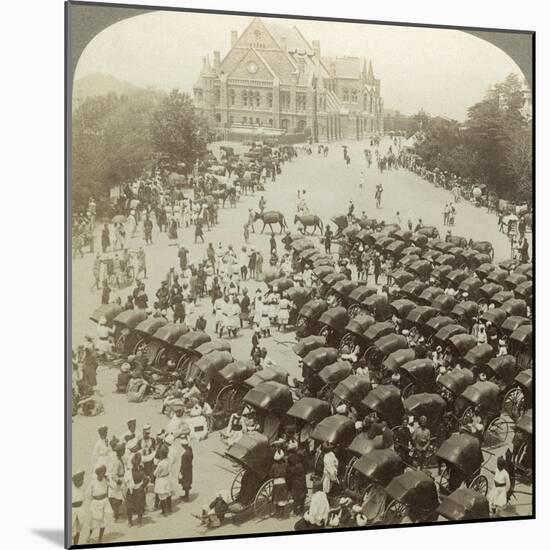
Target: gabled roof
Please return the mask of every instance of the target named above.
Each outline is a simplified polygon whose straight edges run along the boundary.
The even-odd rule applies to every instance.
[[[289,51],[297,50],[300,51],[304,51],[309,54],[313,54],[313,50],[309,42],[305,39],[296,26],[290,27],[285,26],[285,25],[268,20],[263,22],[265,26],[281,48],[282,46],[282,37],[286,37],[287,49]]]
[[[323,57],[322,61],[329,72],[332,65],[335,67],[335,76],[338,78],[346,78],[355,79],[361,76],[361,58],[357,57],[349,57]]]

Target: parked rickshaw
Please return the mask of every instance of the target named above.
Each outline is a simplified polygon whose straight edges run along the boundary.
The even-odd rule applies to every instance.
[[[420,280],[426,281],[430,278],[433,268],[430,262],[426,260],[421,259],[414,262],[406,268]]]
[[[469,273],[462,269],[454,269],[446,275],[446,281],[448,281],[454,288],[458,289],[459,285],[465,280],[469,278]]]
[[[383,322],[378,322],[372,325],[363,333],[363,337],[361,341],[362,346],[361,352],[366,360],[366,352],[369,348],[373,346],[375,341],[384,336],[395,334],[395,325],[389,321]]]
[[[432,249],[435,249],[445,254],[448,254],[448,251],[454,247],[455,245],[451,242],[444,240],[437,239],[434,241],[432,241],[431,246]]]
[[[405,321],[408,326],[413,327],[416,332],[424,336],[428,336],[429,331],[426,328],[426,323],[431,319],[440,313],[437,309],[427,305],[421,305],[423,306],[418,306],[411,310],[407,316]]]
[[[458,290],[463,296],[465,292],[470,300],[478,301],[481,297],[480,290],[483,285],[482,281],[478,277],[471,276],[461,282],[458,286]]]
[[[388,302],[387,296],[383,294],[372,294],[363,300],[360,306],[360,310],[367,314],[371,315],[379,322],[384,321],[390,318],[392,314]]]
[[[436,484],[431,476],[421,470],[409,470],[393,479],[386,488],[389,502],[384,514],[384,524],[399,524],[405,521],[413,523],[435,521],[437,518],[439,503]]]
[[[525,264],[521,264],[516,267],[514,271],[515,273],[519,273],[524,275],[528,277],[531,281],[532,277],[532,265],[531,263],[527,263]]]
[[[294,353],[298,355],[300,358],[304,358],[307,354],[316,349],[322,347],[326,347],[326,342],[324,337],[316,335],[311,335],[301,339],[294,345],[292,349]]]
[[[435,390],[436,374],[436,367],[432,360],[426,358],[422,359],[416,359],[404,364],[399,369],[399,373],[401,378],[402,396],[404,400],[414,394],[425,392],[431,392]]]
[[[293,400],[291,390],[287,385],[272,381],[263,382],[250,389],[243,398],[243,402],[253,410],[261,433],[266,436],[269,442],[275,441],[286,421],[286,414],[293,404]]]
[[[533,436],[532,413],[532,409],[528,409],[517,421],[514,428],[516,442],[513,451],[513,459],[515,468],[516,476],[523,480],[527,484],[532,484],[533,454]]]
[[[500,285],[490,282],[482,285],[479,289],[478,293],[476,297],[478,303],[487,305],[492,302],[493,297],[500,293],[504,288]]]
[[[408,244],[402,240],[396,239],[385,248],[385,252],[392,255],[396,259],[401,256],[403,250],[407,248]]]
[[[450,350],[453,355],[456,359],[463,358],[467,352],[478,344],[477,339],[473,335],[469,334],[457,334],[448,338],[447,346]]]
[[[406,363],[415,359],[416,357],[414,350],[410,348],[396,350],[388,355],[382,364],[383,371],[386,373],[391,374],[399,372],[399,368]]]
[[[377,414],[380,419],[386,421],[391,428],[401,424],[404,412],[403,404],[400,389],[392,385],[379,385],[368,393],[361,402],[361,410],[367,415],[373,412]]]
[[[321,391],[324,385],[323,381],[319,378],[319,374],[323,368],[337,361],[338,359],[338,353],[337,349],[330,347],[320,347],[310,352],[303,358],[302,375],[304,386],[314,395]]]
[[[189,380],[191,368],[193,362],[203,356],[198,350],[201,345],[211,341],[211,337],[207,334],[201,331],[190,331],[178,338],[172,346],[179,351],[179,358],[176,367],[184,379]]]
[[[441,345],[444,350],[451,344],[451,340],[453,337],[467,333],[467,329],[463,326],[458,324],[452,323],[447,324],[438,330],[428,341],[428,345],[433,348],[434,346]],[[451,346],[451,352],[455,351]]]
[[[120,312],[113,320],[113,325],[115,329],[114,342],[114,348],[116,352],[127,355],[131,354],[139,338],[139,334],[134,329],[142,322],[148,318],[145,310],[139,309],[135,310],[133,309]]]
[[[524,414],[525,410],[532,408],[532,369],[527,369],[519,372],[514,379],[514,383],[506,393],[503,399],[503,409],[511,418],[515,420],[519,418]]]
[[[112,327],[113,323],[116,318],[123,310],[123,308],[117,304],[109,304],[104,304],[93,311],[89,319],[97,323],[99,322],[101,318],[105,318],[107,327]]]
[[[372,385],[366,376],[355,375],[350,373],[347,377],[341,380],[334,388],[330,397],[331,407],[334,411],[340,404],[344,404],[349,408],[354,409],[361,413],[361,402],[372,389]]]
[[[410,311],[414,309],[416,305],[413,301],[405,298],[395,300],[389,304],[390,308],[394,316],[401,320],[405,320]]]
[[[486,278],[486,282],[491,282],[499,285],[504,286],[505,282],[509,275],[507,271],[499,268],[496,268],[489,273]]]
[[[328,309],[328,305],[326,301],[321,299],[314,299],[305,303],[299,311],[296,323],[296,337],[301,338],[318,333],[320,327],[317,321],[322,314]]]
[[[531,280],[528,280],[520,284],[515,287],[514,292],[515,297],[521,299],[525,300],[529,305],[532,301],[533,289],[533,285]]]
[[[519,369],[524,370],[522,369],[532,368],[532,325],[523,325],[517,329],[509,336],[509,352],[515,356],[517,365]]]
[[[344,333],[340,341],[339,348],[341,352],[346,346],[350,352],[353,352],[355,348],[363,339],[363,335],[369,327],[375,324],[375,320],[372,316],[366,315],[361,315],[351,319],[344,328]]]
[[[287,416],[291,418],[298,436],[298,440],[301,445],[305,445],[310,441],[311,433],[315,427],[319,423],[330,415],[330,407],[328,402],[314,397],[303,397],[295,402],[287,412]]]
[[[493,258],[489,254],[480,252],[476,252],[472,250],[465,250],[464,253],[464,257],[466,260],[468,267],[473,270],[477,269],[480,265],[491,262]]]
[[[420,234],[425,236],[429,239],[439,239],[440,235],[439,231],[436,227],[430,226],[426,226],[421,228],[415,233]]]
[[[410,273],[410,272],[403,269],[395,269],[391,274],[391,278],[394,284],[400,288],[401,288],[406,284],[414,280],[415,280],[415,276]]]
[[[133,355],[140,351],[145,353],[148,344],[156,331],[168,322],[163,318],[155,317],[149,317],[137,325],[133,331],[137,335],[136,339],[136,343],[132,351]]]
[[[399,262],[400,263],[402,268],[406,270],[408,270],[410,266],[421,259],[419,254],[407,254],[409,255],[402,256],[402,257]]]
[[[153,334],[148,343],[144,354],[149,364],[154,365],[158,368],[164,368],[168,360],[173,359],[175,363],[179,357],[177,350],[171,346],[182,336],[186,334],[190,331],[188,326],[182,323],[167,323],[161,327]]]
[[[367,519],[370,524],[380,523],[383,519],[387,501],[387,496],[385,488],[393,479],[405,472],[405,464],[396,452],[390,449],[374,449],[351,463],[350,472],[346,477],[346,488],[359,498],[366,512]]]
[[[428,249],[422,253],[421,259],[429,261],[434,263],[437,258],[443,254],[444,253],[440,251],[435,249]]]
[[[360,285],[351,292],[348,297],[348,312],[351,317],[355,317],[361,313],[362,309],[361,305],[364,300],[373,295],[377,293],[376,288]]]
[[[452,267],[453,269],[460,265],[457,259],[454,255],[449,253],[446,253],[439,256],[434,260],[436,265],[448,265]]]
[[[482,367],[487,364],[495,355],[495,351],[491,345],[486,343],[487,344],[479,344],[472,348],[464,355],[463,362],[477,375],[483,370]]]
[[[288,378],[289,376],[287,371],[281,367],[273,365],[256,371],[244,381],[247,391],[251,388],[254,388],[263,383],[273,381],[284,385],[288,385]]]
[[[259,518],[265,518],[271,516],[273,509],[272,493],[273,489],[273,480],[268,477],[273,463],[273,451],[268,440],[264,435],[257,433],[246,433],[225,452],[225,456],[232,462],[240,467],[232,483],[230,490],[231,501],[228,505],[229,518],[238,524],[246,518],[255,515]]]
[[[490,298],[490,303],[494,305],[496,308],[500,308],[508,301],[514,298],[514,294],[513,291],[501,290],[496,293]]]
[[[507,312],[500,308],[494,308],[486,310],[481,316],[481,320],[487,322],[491,322],[499,330],[507,317]]]
[[[202,356],[190,366],[189,377],[193,379],[197,385],[208,388],[205,398],[211,405],[215,405],[219,393],[222,388],[221,384],[222,380],[217,376],[223,368],[233,362],[233,358],[230,352],[224,351],[212,351],[212,352]]]
[[[476,274],[483,280],[487,279],[486,278],[496,267],[494,264],[490,263],[485,263],[478,266],[475,270]]]
[[[431,343],[434,337],[440,330],[449,325],[455,324],[452,318],[445,315],[436,315],[427,321],[425,327],[426,331],[429,335],[427,341],[428,346],[431,346]]]
[[[322,284],[320,288],[320,296],[325,299],[326,297],[333,286],[336,282],[347,280],[345,274],[341,273],[334,272],[325,276],[322,281]]]
[[[318,334],[325,337],[327,345],[331,345],[338,346],[341,339],[344,333],[344,330],[350,320],[349,315],[345,307],[341,306],[330,308],[321,314],[317,322],[319,327]]]
[[[423,248],[428,245],[428,236],[424,235],[423,233],[417,232],[412,234],[410,238],[410,242],[414,245],[418,247]]]
[[[515,383],[515,379],[518,372],[515,358],[511,355],[503,355],[492,358],[484,364],[479,367],[479,372],[485,374],[486,379],[495,383],[500,387],[500,397],[504,404],[505,396],[508,391]]]
[[[436,296],[432,302],[431,306],[437,309],[441,313],[445,315],[449,314],[454,308],[456,304],[456,299],[452,296],[444,294],[439,294],[441,295]]]
[[[489,503],[485,495],[481,494],[474,489],[461,487],[454,491],[450,494],[444,497],[438,509],[439,516],[451,521],[467,521],[485,519],[490,518],[490,510]]]
[[[507,421],[501,415],[500,387],[493,382],[487,381],[478,381],[468,387],[456,401],[455,410],[464,430],[469,430],[468,426],[474,413],[474,410],[478,409],[483,425],[483,441],[482,443],[484,447],[498,447],[506,442],[509,430]]]
[[[441,265],[435,267],[431,274],[431,278],[437,280],[442,284],[446,284],[446,278],[453,270],[452,266],[446,265]]]
[[[420,281],[415,280],[405,284],[401,289],[399,293],[401,297],[409,299],[417,303],[418,298],[427,287],[427,284]]]
[[[453,309],[450,314],[457,322],[469,330],[470,330],[474,323],[478,315],[479,311],[479,307],[477,303],[470,300],[466,300],[458,303]]]
[[[436,382],[436,390],[446,401],[448,410],[453,411],[456,399],[466,390],[466,388],[474,383],[474,375],[471,370],[464,368],[455,368],[448,371],[438,378]]]
[[[486,497],[488,489],[488,478],[480,472],[483,465],[483,456],[479,439],[472,435],[463,433],[455,433],[442,443],[436,454],[437,459],[444,465],[439,481],[440,494],[449,494],[460,488],[462,484]]]
[[[367,349],[364,356],[368,364],[377,369],[378,369],[382,362],[392,353],[401,349],[406,349],[409,347],[407,338],[401,335],[393,334],[388,334],[375,340]]]
[[[511,273],[504,281],[504,286],[509,290],[513,291],[521,284],[529,280],[526,276],[519,273]]]
[[[348,298],[352,291],[358,287],[358,283],[355,281],[351,281],[347,279],[344,279],[336,282],[327,293],[327,300],[330,300],[331,295],[333,297],[332,302],[334,306],[340,306],[349,307]]]
[[[525,316],[527,313],[527,305],[525,300],[512,298],[504,302],[500,308],[505,311],[508,316]]]
[[[345,456],[347,448],[355,436],[355,429],[354,422],[346,416],[337,414],[326,417],[317,424],[311,433],[311,438],[316,448],[314,462],[313,471],[320,475],[322,474],[324,450],[329,445],[339,460],[339,472],[338,479],[342,479],[345,469]]]
[[[453,248],[448,249],[447,254],[452,255],[455,259],[454,265],[456,265],[460,267],[464,267],[467,265],[466,260],[466,258],[464,254],[465,250],[462,248],[457,246],[451,247]]]
[[[332,273],[336,273],[334,267],[323,265],[324,266],[315,267],[312,272],[314,278],[318,280],[318,281],[322,281],[325,277]]]
[[[431,305],[436,297],[440,295],[444,292],[442,288],[434,286],[429,286],[421,293],[417,300],[418,303],[422,305],[429,306]]]
[[[324,385],[318,393],[317,397],[328,400],[334,388],[345,379],[352,374],[352,365],[347,361],[339,360],[324,367],[318,374],[319,378]]]

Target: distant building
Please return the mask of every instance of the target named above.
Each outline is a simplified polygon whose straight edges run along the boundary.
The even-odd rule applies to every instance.
[[[375,78],[371,61],[357,57],[322,57],[320,41],[307,42],[296,26],[288,28],[271,21],[254,18],[239,38],[236,31],[231,31],[231,49],[222,60],[219,51],[213,51],[213,62],[207,57],[203,59],[202,71],[193,88],[195,105],[198,111],[204,115],[211,126],[220,129],[245,130],[263,129],[266,134],[303,133],[320,141],[329,141],[337,139],[362,139],[370,135],[383,132],[383,102],[380,92],[380,80]]]

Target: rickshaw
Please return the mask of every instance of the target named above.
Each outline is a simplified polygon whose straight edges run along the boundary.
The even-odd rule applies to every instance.
[[[437,315],[427,321],[425,327],[426,332],[429,334],[427,341],[428,346],[430,346],[434,337],[440,330],[449,325],[455,324],[452,318],[445,315]]]
[[[462,269],[454,269],[446,275],[446,280],[454,287],[452,288],[457,288],[463,281],[469,278],[469,273]]]
[[[496,383],[489,381],[478,381],[466,388],[456,401],[455,410],[457,416],[464,430],[468,430],[467,426],[473,415],[475,409],[478,409],[483,425],[483,438],[482,445],[489,448],[498,447],[506,442],[509,430],[507,421],[501,415],[500,387]]]
[[[139,324],[147,318],[145,310],[139,309],[135,310],[131,309],[120,313],[114,318],[113,323],[115,330],[114,340],[115,340],[114,348],[116,352],[128,355],[132,352],[140,336],[134,330]]]
[[[376,413],[380,419],[386,421],[390,429],[402,423],[404,412],[400,389],[392,385],[379,385],[370,391],[360,403],[361,410],[366,416],[372,413]]]
[[[154,365],[158,368],[164,368],[171,357],[176,362],[179,357],[178,352],[174,348],[170,349],[174,343],[178,340],[180,336],[187,334],[190,330],[188,326],[182,323],[167,323],[161,327],[153,334],[148,343],[144,354],[147,359],[149,364]]]
[[[490,344],[486,343],[484,344],[479,344],[473,347],[464,355],[463,360],[467,367],[471,369],[474,373],[474,375],[478,374],[482,371],[482,367],[488,363],[493,358],[495,354],[493,347]]]
[[[450,249],[454,248],[455,247],[454,243],[447,241],[439,240],[437,240],[431,244],[431,248],[439,251],[445,254],[448,254]]]
[[[457,246],[451,247],[453,248],[448,249],[447,254],[448,254],[452,255],[455,259],[455,265],[460,266],[458,267],[463,267],[467,265],[466,260],[464,253],[466,251],[462,248]]]
[[[324,447],[330,446],[338,459],[340,471],[338,477],[340,480],[345,470],[345,456],[347,448],[350,444],[355,436],[355,426],[353,421],[346,416],[338,414],[328,416],[317,424],[311,433],[311,439],[316,447],[313,467],[313,471],[319,475],[322,475],[323,465],[323,457]]]
[[[390,254],[396,259],[401,256],[403,250],[407,248],[408,244],[404,241],[396,239],[391,242],[385,249],[386,253]]]
[[[448,265],[454,268],[455,268],[459,265],[463,265],[458,262],[456,257],[452,254],[448,253],[449,254],[443,254],[439,256],[435,259],[435,264],[438,265]]]
[[[335,272],[334,268],[326,265],[323,266],[315,267],[312,272],[313,276],[318,280],[321,281],[327,276],[332,273],[336,273]]]
[[[103,304],[95,310],[93,312],[90,316],[90,320],[99,323],[100,319],[104,317],[106,321],[106,325],[109,327],[113,327],[113,323],[116,318],[123,310],[123,308],[117,304]]]
[[[413,233],[410,239],[410,242],[414,245],[420,248],[424,248],[428,243],[428,236],[424,235],[423,233],[418,232],[414,233]]]
[[[531,302],[533,293],[533,286],[531,280],[528,280],[520,284],[515,287],[514,292],[515,297],[521,299],[525,300],[528,304]]]
[[[315,395],[321,390],[324,384],[319,377],[319,374],[323,368],[337,361],[338,359],[338,352],[335,348],[329,347],[322,347],[314,350],[307,354],[303,359],[302,374],[303,382],[306,388]]]
[[[435,298],[440,295],[444,293],[443,289],[439,287],[433,286],[429,286],[421,293],[417,300],[420,305],[430,306]]]
[[[364,355],[364,357],[368,364],[378,369],[382,362],[392,353],[398,350],[409,348],[407,338],[401,335],[393,334],[388,334],[375,340],[370,347],[368,347]]]
[[[437,309],[440,313],[445,314],[449,314],[454,308],[456,304],[456,299],[452,296],[444,294],[439,294],[441,295],[436,296],[432,302],[431,306]]]
[[[405,298],[395,300],[389,304],[390,308],[394,316],[401,320],[405,319],[412,309],[413,310],[417,305],[412,301]]]
[[[247,391],[251,388],[256,388],[260,383],[273,381],[284,385],[288,385],[288,372],[281,367],[273,365],[256,371],[243,381]]]
[[[281,277],[272,280],[266,285],[275,292],[284,292],[294,287],[294,282],[289,278],[285,277]]]
[[[509,299],[500,306],[502,310],[504,310],[508,316],[525,316],[527,313],[527,305],[525,300],[519,299]]]
[[[462,358],[467,352],[478,344],[477,339],[473,335],[461,333],[456,335],[452,336],[448,339],[447,346],[451,351],[455,358]]]
[[[434,268],[431,274],[431,278],[435,280],[440,282],[441,284],[445,284],[447,275],[453,271],[452,267],[448,265],[442,265]]]
[[[391,278],[394,284],[401,288],[406,284],[414,280],[415,280],[415,276],[410,273],[410,272],[403,269],[395,269],[391,274]]]
[[[300,444],[305,444],[309,441],[311,433],[315,426],[330,415],[330,407],[328,402],[314,397],[303,397],[295,402],[287,412],[287,416],[291,418],[294,423]]]
[[[407,267],[407,270],[414,274],[419,280],[427,281],[430,277],[431,271],[432,273],[433,268],[430,262],[426,260],[421,259],[414,262]]]
[[[483,280],[497,267],[494,264],[490,263],[485,263],[478,266],[475,270],[476,274]]]
[[[363,338],[364,332],[371,326],[375,324],[375,320],[372,316],[366,315],[361,315],[351,319],[344,328],[344,333],[340,341],[339,348],[341,352],[345,347],[349,348],[350,352],[353,352],[355,348]]]
[[[506,393],[503,399],[503,410],[513,419],[518,419],[528,409],[532,407],[532,369],[527,369],[519,372],[514,379],[514,383]]]
[[[286,421],[286,414],[293,404],[292,392],[288,386],[276,381],[269,381],[263,382],[250,389],[243,398],[243,402],[255,412],[255,418],[259,426],[261,433],[266,436],[269,442],[275,441]]]
[[[514,291],[519,285],[529,281],[526,276],[518,273],[511,273],[504,281],[504,286],[509,290]]]
[[[304,358],[307,354],[316,349],[325,346],[326,344],[325,338],[317,335],[311,335],[306,337],[299,340],[292,348],[293,352],[301,358]]]
[[[399,367],[399,373],[401,377],[402,396],[405,400],[412,395],[419,393],[434,391],[436,379],[436,367],[432,360],[425,358],[410,361]]]
[[[510,349],[508,351],[514,355],[516,359],[516,363],[519,369],[522,370],[528,368],[532,368],[532,325],[523,325],[515,330],[510,336],[509,341],[509,345]]]
[[[391,318],[392,313],[389,307],[387,295],[381,294],[372,294],[363,300],[360,305],[360,310],[374,317],[377,322],[381,322]]]
[[[433,335],[428,341],[428,346],[433,347],[439,345],[444,349],[448,347],[451,339],[455,336],[463,334],[467,334],[467,330],[464,326],[451,322],[442,327],[436,332]]]
[[[513,259],[508,259],[500,262],[498,263],[498,267],[508,272],[509,274],[514,272],[514,271],[518,264],[519,263],[517,259],[511,258]]]
[[[414,523],[426,521],[436,521],[439,504],[437,489],[435,482],[431,476],[421,470],[408,470],[393,479],[386,487],[389,502],[384,513],[384,524],[400,524],[408,518]]]
[[[316,396],[322,399],[329,399],[331,393],[336,386],[352,374],[352,365],[347,361],[339,360],[324,367],[318,374],[319,378],[324,385]]]
[[[231,501],[228,505],[228,519],[232,519],[237,523],[241,523],[244,519],[253,515],[260,518],[265,518],[271,516],[273,505],[272,499],[273,485],[273,480],[268,477],[273,463],[273,451],[266,437],[258,433],[246,433],[237,441],[231,445],[225,453],[226,457],[240,467],[232,483],[230,490]]]
[[[470,488],[459,488],[443,498],[438,510],[439,515],[444,518],[451,521],[467,521],[485,519],[490,518],[490,510],[489,503],[485,495],[481,494],[475,490]]]
[[[346,475],[346,488],[360,499],[369,521],[374,524],[379,523],[383,518],[387,496],[384,488],[396,477],[402,474],[405,470],[405,465],[397,453],[390,449],[374,449],[351,463],[349,475]]]
[[[455,368],[446,372],[437,379],[436,384],[436,390],[446,401],[448,410],[453,411],[455,400],[464,392],[466,388],[474,383],[474,376],[471,370],[464,368]]]
[[[181,373],[182,377],[186,380],[190,380],[191,364],[203,355],[197,350],[201,345],[211,341],[211,337],[207,334],[201,331],[190,331],[178,338],[171,346],[176,349],[180,355],[176,367],[177,371]]]
[[[329,274],[323,278],[322,283],[320,290],[320,295],[322,298],[326,298],[331,289],[336,282],[341,281],[347,280],[346,276],[342,273],[333,272]]]
[[[346,326],[350,319],[346,308],[342,306],[332,307],[321,314],[317,322],[319,327],[318,334],[325,337],[327,345],[331,345],[338,346]]]
[[[505,281],[508,277],[508,272],[502,269],[496,268],[486,277],[486,282],[492,282],[504,286]]]
[[[469,268],[473,270],[477,269],[480,265],[492,262],[492,258],[488,253],[477,252],[471,249],[464,251],[463,255],[467,264]]]
[[[486,310],[481,316],[481,320],[487,322],[491,322],[499,330],[507,317],[507,312],[500,308],[494,308]]]
[[[233,362],[233,358],[230,352],[224,351],[212,351],[212,352],[202,356],[191,366],[188,377],[193,379],[198,386],[203,386],[208,388],[205,398],[211,405],[215,405],[217,398],[222,387],[222,380],[217,376],[222,369]]]
[[[347,377],[343,379],[336,385],[332,391],[330,399],[332,409],[335,410],[339,405],[344,404],[348,407],[357,410],[361,413],[361,402],[372,389],[372,385],[366,376],[355,375],[350,373]]]
[[[416,233],[423,235],[430,239],[439,239],[440,235],[440,234],[437,228],[432,226],[427,226],[420,228]]]
[[[371,296],[377,292],[376,288],[360,285],[351,292],[348,296],[348,312],[351,317],[355,317],[360,314],[361,310],[361,304],[367,297]]]
[[[382,368],[385,373],[395,373],[399,372],[399,368],[406,363],[415,359],[416,357],[414,350],[410,348],[396,350],[388,355],[386,359],[382,362]]]
[[[491,297],[490,302],[492,305],[493,303],[495,307],[500,308],[505,303],[509,300],[513,299],[514,295],[513,291],[504,290],[500,290]]]
[[[458,285],[458,291],[463,294],[466,293],[468,298],[475,301],[479,300],[480,296],[480,290],[484,283],[478,278],[472,276],[465,279]]]
[[[480,304],[488,304],[492,301],[493,297],[499,293],[503,290],[503,286],[493,283],[488,282],[484,284],[479,288],[477,297],[477,302]]]
[[[423,305],[416,307],[410,311],[405,320],[407,325],[414,328],[417,333],[427,336],[428,332],[426,329],[426,323],[431,319],[439,314],[439,310],[427,305]]]
[[[333,306],[342,306],[349,307],[348,298],[352,291],[358,287],[358,283],[356,281],[352,281],[345,279],[335,283],[328,292],[327,297],[328,301],[332,295],[333,299]]]
[[[399,293],[401,297],[409,299],[417,303],[418,298],[427,287],[427,284],[417,280],[413,280],[402,287]]]
[[[313,260],[313,269],[314,271],[319,268],[331,268],[332,272],[336,272],[334,266],[335,264],[333,256],[325,255],[320,254],[322,255],[316,256]]]
[[[231,346],[230,342],[225,340],[215,339],[216,340],[211,340],[200,345],[196,348],[196,352],[202,356],[203,356],[215,351],[222,352],[220,351],[231,352]]]
[[[456,321],[469,330],[473,325],[478,315],[479,311],[479,307],[477,303],[470,300],[466,300],[458,303],[453,309],[450,314]]]
[[[526,317],[519,315],[512,315],[506,319],[503,323],[500,328],[502,335],[510,336],[515,330],[521,326],[530,324],[530,320]]]
[[[462,236],[456,235],[447,234],[445,238],[446,241],[451,243],[456,247],[458,247],[464,249],[468,246],[468,239]]]
[[[397,230],[399,231],[395,231],[392,235],[394,238],[403,242],[408,243],[411,239],[413,235],[414,234],[410,231],[406,230]]]
[[[135,354],[139,351],[145,353],[147,345],[156,331],[168,322],[163,318],[157,317],[149,317],[141,322],[135,327],[134,332],[136,335],[136,342],[131,354]]]
[[[399,262],[402,268],[406,270],[408,270],[411,265],[420,260],[421,260],[420,256],[417,254],[407,254],[409,255],[402,256],[402,257]]]
[[[422,254],[421,258],[430,262],[435,262],[436,259],[443,254],[441,251],[434,249],[428,249]]]
[[[380,338],[391,334],[395,334],[395,325],[389,321],[383,322],[378,322],[370,326],[363,334],[362,343],[365,350],[365,353],[363,353],[363,358],[367,358],[366,356],[366,351]]]
[[[524,275],[529,278],[527,279],[532,279],[532,264],[528,263],[524,263],[526,264],[521,264],[516,267],[514,271],[515,273],[519,273]]]
[[[387,235],[383,235],[376,240],[375,245],[375,246],[378,250],[383,251],[385,250],[395,242],[395,239],[392,238]]]
[[[483,466],[483,455],[479,439],[472,435],[464,433],[455,433],[442,443],[436,454],[437,459],[444,465],[439,481],[439,489],[441,493],[446,495],[453,492],[463,485],[486,497],[488,490],[488,478],[480,472]]]
[[[317,321],[324,312],[328,310],[328,305],[326,301],[321,299],[314,299],[305,303],[299,311],[296,323],[296,335],[299,339],[312,334],[318,333],[320,327]]]
[[[513,452],[513,459],[516,476],[520,477],[526,484],[532,484],[533,452],[533,437],[532,414],[532,409],[528,409],[517,421],[514,428],[515,434],[515,442]]]

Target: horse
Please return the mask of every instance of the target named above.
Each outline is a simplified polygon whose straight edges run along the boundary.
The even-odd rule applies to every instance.
[[[261,220],[263,223],[263,227],[261,233],[263,233],[266,225],[269,225],[272,233],[273,231],[272,224],[277,223],[279,224],[281,228],[280,233],[282,233],[283,229],[288,228],[284,215],[278,211],[267,211],[262,213],[256,212],[254,217],[254,221]]]
[[[308,226],[313,226],[312,234],[314,233],[318,227],[322,235],[323,229],[323,223],[320,217],[316,215],[310,214],[312,215],[300,215],[296,214],[294,220],[294,224],[301,223],[303,227],[303,232],[306,233]]]

